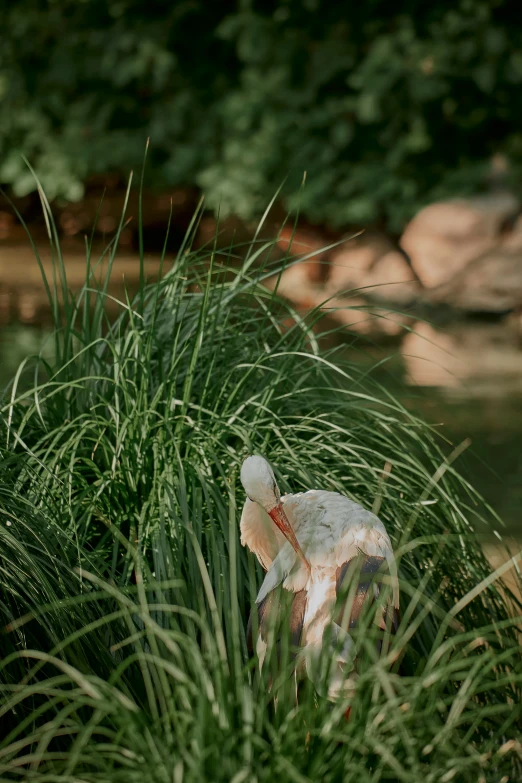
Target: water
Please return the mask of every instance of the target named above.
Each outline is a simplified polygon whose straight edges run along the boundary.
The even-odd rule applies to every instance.
[[[436,328],[422,323],[413,325],[414,330],[392,344],[366,346],[362,352],[349,349],[349,355],[370,368],[380,361],[385,362],[372,371],[375,378],[398,398],[405,407],[433,425],[455,448],[469,439],[471,443],[455,465],[479,491],[504,522],[509,533],[520,541],[522,535],[522,355],[513,322],[486,322],[467,320]]]
[[[513,318],[485,321],[464,319],[437,326],[420,322],[410,323],[407,331],[395,330],[393,337],[362,335],[346,347],[350,358],[366,366],[385,388],[393,392],[407,408],[441,429],[442,434],[456,446],[469,437],[471,445],[457,464],[505,522],[511,535],[518,540],[522,539],[522,340],[520,320]],[[3,271],[0,263],[0,272],[8,271],[8,280],[0,274],[0,388],[10,380],[24,357],[38,352],[47,339],[46,351],[50,351],[50,320],[43,290],[36,276],[26,285],[25,275],[13,271],[13,264]],[[128,289],[135,283],[139,269],[135,257],[119,261]],[[77,264],[70,262],[70,278],[81,281],[85,273],[84,260],[79,258]],[[146,274],[154,273],[154,262],[150,262]],[[117,286],[113,293],[122,295]]]

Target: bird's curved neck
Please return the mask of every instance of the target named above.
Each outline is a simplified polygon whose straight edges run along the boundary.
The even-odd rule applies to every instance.
[[[247,500],[244,506],[240,523],[241,543],[246,546],[258,557],[264,568],[268,568],[286,541],[285,537],[275,526],[265,510],[257,503]]]

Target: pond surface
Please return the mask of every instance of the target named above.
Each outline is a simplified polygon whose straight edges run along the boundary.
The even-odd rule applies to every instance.
[[[468,438],[471,442],[455,465],[493,508],[505,523],[511,535],[522,541],[522,352],[513,334],[512,324],[500,321],[487,323],[473,320],[451,324],[437,329],[420,322],[398,344],[378,345],[360,352],[349,351],[350,357],[366,364],[383,387],[394,394],[406,408],[436,427],[455,448]],[[376,359],[384,363],[376,366]]]
[[[460,468],[505,522],[511,535],[522,541],[522,342],[520,321],[512,317],[502,320],[460,320],[437,326],[418,321],[399,335],[383,340],[361,336],[346,349],[351,359],[371,368],[380,363],[372,372],[382,385],[397,396],[407,408],[441,429],[443,435],[456,446],[469,437],[472,445],[459,460]],[[31,275],[30,286],[25,284],[23,267],[17,271],[10,265],[7,276],[0,274],[0,388],[13,377],[20,362],[25,356],[38,352],[50,335],[48,311],[43,290]],[[137,259],[124,259],[121,266],[130,289],[138,268]],[[85,270],[83,258],[76,271],[80,280]]]

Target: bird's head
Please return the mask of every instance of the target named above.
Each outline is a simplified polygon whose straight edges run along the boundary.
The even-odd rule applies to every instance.
[[[254,455],[246,458],[243,463],[241,469],[241,481],[249,499],[261,505],[268,513],[280,503],[280,492],[272,469],[269,463],[261,456]]]
[[[284,510],[279,489],[271,466],[262,456],[254,455],[244,459],[241,470],[241,481],[247,495],[251,501],[256,502],[263,507],[273,521],[289,542],[309,570],[310,566],[299,544]]]

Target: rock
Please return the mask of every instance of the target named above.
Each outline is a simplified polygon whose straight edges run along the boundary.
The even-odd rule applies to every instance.
[[[471,312],[494,313],[500,314],[522,307],[522,249],[517,251],[504,249],[501,245],[484,253],[469,263],[448,282],[429,291],[426,298],[431,304],[446,304],[454,308]]]
[[[355,290],[373,300],[398,304],[409,304],[417,298],[421,290],[415,274],[402,253],[395,249],[390,241],[382,237],[369,234],[364,234],[349,241],[341,247],[332,251],[329,256],[329,272],[327,282],[327,290],[333,294]]]
[[[366,233],[348,237],[335,246],[331,247],[338,239],[311,229],[297,229],[294,234],[291,227],[284,227],[278,239],[278,246],[293,257],[306,256],[306,261],[293,262],[292,267],[283,274],[285,288],[292,285],[292,301],[316,301],[318,297],[321,302],[329,298],[356,294],[380,303],[409,304],[419,296],[420,286],[413,271],[402,253],[396,249],[389,239],[378,234]]]
[[[354,295],[336,296],[329,295],[324,286],[311,281],[306,265],[298,262],[288,267],[281,276],[275,276],[266,281],[266,286],[271,290],[277,289],[278,294],[289,300],[299,310],[319,310],[339,324],[347,327],[352,331],[377,336],[396,336],[403,330],[404,324],[411,324],[411,319],[407,316],[390,312],[377,306],[370,305],[363,297]]]
[[[265,284],[271,290],[276,290],[279,295],[287,299],[299,309],[312,309],[322,302],[327,298],[322,287],[311,280],[307,264],[298,262],[292,262],[283,272],[281,275],[276,275],[268,279]]]
[[[400,241],[401,246],[411,260],[412,266],[422,284],[428,288],[438,286],[452,278],[473,259],[489,250],[499,243],[507,223],[515,217],[519,207],[518,201],[508,192],[502,191],[466,200],[457,200],[435,203],[421,210],[407,226]]]
[[[522,216],[519,216],[514,223],[510,231],[506,233],[501,243],[502,247],[509,251],[522,251]]]
[[[277,244],[284,252],[293,257],[303,256],[307,258],[300,263],[310,283],[318,283],[324,281],[327,275],[327,257],[328,251],[324,249],[331,243],[326,236],[320,232],[310,228],[295,228],[290,225],[285,225],[279,232]]]
[[[343,243],[331,250],[328,256],[329,266],[327,288],[331,293],[342,293],[352,290],[361,286],[363,278],[381,257],[394,248],[386,238],[364,232],[363,234],[353,237],[347,237]]]
[[[364,294],[375,300],[402,305],[408,305],[417,300],[421,291],[421,286],[404,256],[398,251],[392,250],[380,258],[367,272],[362,278],[361,286],[364,290]]]

